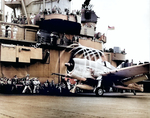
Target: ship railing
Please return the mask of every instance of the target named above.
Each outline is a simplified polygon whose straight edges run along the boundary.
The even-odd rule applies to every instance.
[[[53,14],[49,14],[40,16],[43,18],[45,18],[45,20],[56,19],[68,20],[69,21],[81,23],[81,19],[78,15],[74,16],[76,15],[67,15],[55,13]]]

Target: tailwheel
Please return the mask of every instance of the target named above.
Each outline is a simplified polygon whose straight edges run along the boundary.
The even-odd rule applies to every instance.
[[[98,87],[95,92],[97,96],[103,96],[104,92],[104,90],[100,87]]]

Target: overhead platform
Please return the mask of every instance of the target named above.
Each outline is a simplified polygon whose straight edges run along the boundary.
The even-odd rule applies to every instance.
[[[18,8],[16,7],[21,6],[21,1],[19,0],[15,1],[5,1],[5,5],[6,5],[11,8],[13,9],[14,8]]]

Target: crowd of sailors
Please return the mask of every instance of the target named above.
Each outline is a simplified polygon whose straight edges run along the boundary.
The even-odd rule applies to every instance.
[[[15,17],[11,16],[11,23],[24,24],[28,24],[27,17],[24,15],[18,15],[18,17]]]
[[[48,94],[46,95],[51,94],[56,94],[54,95],[65,93],[65,94],[69,94],[69,90],[66,82],[66,85],[61,83],[55,84],[53,79],[50,83],[48,80],[46,82],[42,83],[37,79],[39,78],[30,78],[28,74],[26,77],[22,78],[17,78],[16,74],[14,77],[10,79],[11,78],[5,78],[7,77],[1,78],[0,79],[0,93],[11,94]]]
[[[34,22],[38,19],[42,20],[43,19],[45,15],[56,14],[72,15],[74,15],[76,18],[76,15],[81,15],[81,13],[78,9],[77,11],[75,10],[71,11],[73,12],[68,11],[70,10],[68,9],[61,10],[59,7],[55,6],[51,9],[49,8],[44,10],[40,10],[39,13],[30,13],[29,17],[27,20],[27,16],[26,15],[22,15],[22,14],[17,16],[13,14],[15,13],[13,11],[10,16],[11,18],[11,23],[22,24],[28,24],[28,20],[29,20],[30,25],[31,24],[34,24],[35,26],[36,22]],[[7,12],[7,14],[5,16],[5,21],[8,22],[9,12]]]

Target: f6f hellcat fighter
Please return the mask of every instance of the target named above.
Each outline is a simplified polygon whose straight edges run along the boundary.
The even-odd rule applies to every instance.
[[[79,45],[79,46],[74,48],[72,51],[72,53],[70,59],[68,63],[64,63],[67,68],[67,75],[66,77],[77,80],[77,81],[73,88],[69,90],[71,91],[69,92],[75,93],[77,90],[77,88],[84,90],[91,90],[97,94],[95,95],[102,96],[105,92],[109,91],[110,87],[114,88],[125,89],[133,90],[136,95],[135,90],[142,91],[143,91],[143,87],[136,83],[148,79],[147,75],[149,72],[150,63],[144,64],[142,65],[132,66],[124,68],[116,68],[113,66],[107,61],[103,52],[95,49],[89,48]]]

